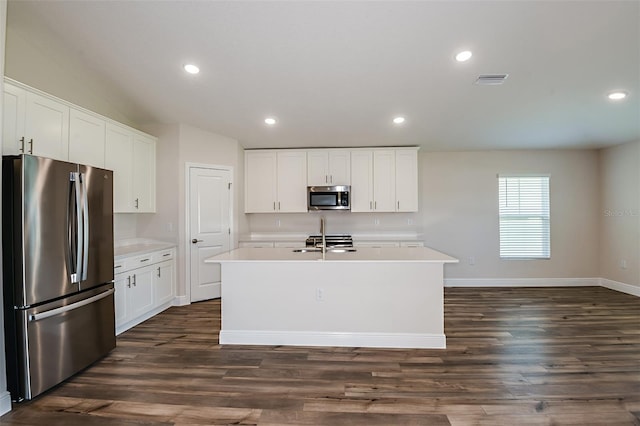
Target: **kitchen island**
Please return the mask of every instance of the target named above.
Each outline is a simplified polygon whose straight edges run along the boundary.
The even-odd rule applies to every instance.
[[[457,259],[429,248],[359,248],[355,251],[301,252],[286,248],[241,248],[205,260],[205,262],[221,264],[222,284],[222,320],[220,336],[220,344],[331,346],[407,348],[443,348],[447,345],[444,330],[443,268],[445,263],[457,263]]]

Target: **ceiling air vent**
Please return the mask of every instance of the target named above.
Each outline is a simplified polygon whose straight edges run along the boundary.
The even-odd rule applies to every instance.
[[[509,74],[487,74],[485,75],[480,75],[475,82],[475,84],[482,85],[498,85],[503,84]]]

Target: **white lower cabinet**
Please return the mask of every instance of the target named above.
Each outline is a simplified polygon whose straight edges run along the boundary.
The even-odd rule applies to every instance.
[[[116,334],[119,334],[136,325],[152,317],[171,306],[175,290],[175,248],[123,258],[115,262],[114,268],[115,308]]]

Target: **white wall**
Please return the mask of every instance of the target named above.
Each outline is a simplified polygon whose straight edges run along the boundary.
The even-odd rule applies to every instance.
[[[599,179],[601,196],[599,213],[600,225],[600,277],[640,288],[640,141],[601,150],[599,154],[600,166],[600,175]],[[622,264],[623,260],[627,265]]]
[[[12,12],[12,1],[8,7],[5,75],[33,87],[123,123],[137,128],[135,106],[126,94],[114,87],[105,75],[108,75],[108,68],[101,70],[89,69],[82,60],[81,52],[70,51],[69,47],[61,44],[55,37],[39,39],[29,36],[29,19]]]
[[[542,151],[516,151],[420,153],[421,211],[425,244],[460,259],[460,263],[446,267],[446,278],[585,278],[598,277],[598,171],[597,152],[592,150],[546,150]],[[550,173],[551,260],[500,260],[499,254],[498,187],[497,178],[498,173]],[[470,265],[470,257],[474,257],[475,265]]]

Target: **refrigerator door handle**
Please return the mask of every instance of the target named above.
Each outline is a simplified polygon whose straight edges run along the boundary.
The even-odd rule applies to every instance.
[[[114,288],[99,294],[75,303],[57,308],[39,313],[35,314],[29,315],[29,321],[32,322],[41,320],[70,311],[95,302],[109,296],[115,292]]]
[[[83,173],[79,173],[81,185],[82,201],[82,223],[83,227],[82,238],[82,267],[80,280],[86,280],[87,278],[88,263],[89,243],[89,222],[88,199],[85,176]]]
[[[81,203],[80,176],[79,172],[70,172],[70,179],[72,187],[74,200],[73,207],[75,207],[74,223],[69,223],[70,252],[72,253],[72,260],[74,269],[71,272],[70,277],[72,283],[78,283],[81,278],[81,272],[83,256],[83,248],[82,244],[83,232],[83,222],[81,221],[82,207]],[[75,230],[75,234],[74,236],[73,230]]]

